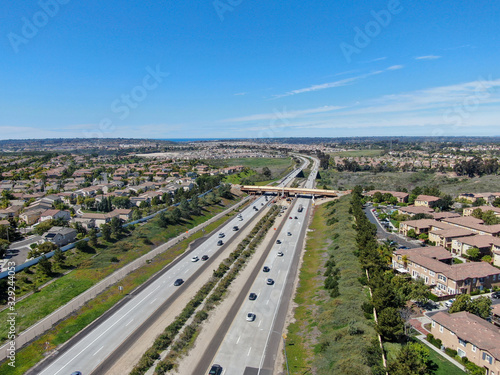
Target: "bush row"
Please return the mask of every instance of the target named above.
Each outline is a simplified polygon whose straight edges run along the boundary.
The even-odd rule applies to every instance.
[[[217,302],[222,299],[223,294],[236,275],[233,276],[234,269],[227,275],[232,277],[228,284],[227,277],[222,279],[226,273],[230,270],[230,265],[235,263],[235,268],[239,271],[243,265],[240,261],[236,262],[240,255],[244,254],[246,247],[250,248],[252,244],[255,250],[255,238],[252,237],[261,235],[259,241],[263,238],[260,231],[265,227],[267,231],[271,226],[279,210],[278,206],[273,206],[270,212],[255,225],[259,228],[257,232],[252,231],[238,246],[236,250],[227,258],[222,261],[218,268],[214,271],[213,276],[197,293],[190,301],[176,318],[156,339],[153,345],[143,355],[137,364],[130,373],[130,375],[143,375],[160,357],[160,353],[170,347],[175,338],[179,333],[189,319],[203,302],[209,294],[210,296],[205,304],[204,308],[197,313],[193,322],[178,339],[174,345],[177,351],[182,350],[194,336],[200,323],[208,317],[208,311],[212,310]],[[171,352],[164,360],[160,362],[156,368],[156,373],[163,374],[174,366],[174,357]],[[211,295],[210,293],[220,281],[219,285]]]

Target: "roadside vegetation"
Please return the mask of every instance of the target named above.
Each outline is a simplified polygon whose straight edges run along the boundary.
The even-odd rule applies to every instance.
[[[87,303],[68,318],[59,323],[46,333],[27,346],[17,351],[16,356],[17,367],[13,368],[5,362],[0,365],[0,373],[7,375],[19,375],[23,374],[41,360],[49,353],[68,340],[111,308],[129,293],[134,290],[170,263],[187,249],[191,242],[214,230],[227,221],[235,213],[231,213],[204,228],[205,232],[199,231],[166,251],[153,258],[151,262],[132,272],[119,282],[124,289],[120,292],[116,286],[112,286],[92,300]],[[90,269],[86,273],[88,278],[94,271]],[[180,233],[188,227],[180,227]],[[147,231],[147,223],[142,228]],[[72,288],[68,287],[66,291],[70,292]],[[205,220],[210,217],[206,216]]]

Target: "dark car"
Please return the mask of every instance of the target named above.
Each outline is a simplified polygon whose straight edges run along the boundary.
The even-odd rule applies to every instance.
[[[254,293],[250,293],[249,296],[249,300],[256,300],[257,296],[258,295]]]
[[[184,283],[183,279],[176,279],[174,283],[174,286],[179,286]]]
[[[276,243],[277,244],[281,244],[282,243],[281,240],[277,240]]]
[[[263,272],[269,272],[270,270],[270,268],[266,266],[263,267]]]
[[[217,243],[217,246],[222,246],[223,245],[223,241],[221,240],[220,239]]]
[[[269,278],[268,280],[267,278],[267,285],[273,285],[274,284],[274,280]]]
[[[295,215],[294,219],[298,219],[297,215],[296,217]]]
[[[234,226],[233,229],[233,231],[238,231],[239,229],[239,227],[238,226]]]
[[[76,371],[71,374],[72,375],[81,375],[83,374],[79,371]]]
[[[495,299],[499,299],[500,297],[500,291],[495,291],[497,292],[493,292],[491,296],[491,297]]]
[[[213,364],[209,372],[209,375],[219,375],[221,374],[223,369],[220,365],[217,364]]]
[[[208,255],[203,255],[201,259],[203,261],[205,261],[209,259]]]
[[[254,313],[250,312],[247,315],[246,320],[251,322],[255,320],[256,316]]]

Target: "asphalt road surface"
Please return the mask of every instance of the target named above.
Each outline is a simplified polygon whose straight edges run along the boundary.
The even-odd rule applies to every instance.
[[[200,260],[196,262],[191,262],[191,257],[207,255],[211,258],[220,248],[216,243],[221,239],[216,232],[200,245],[188,254],[181,256],[174,266],[169,269],[160,276],[94,328],[70,345],[65,346],[63,351],[50,360],[44,363],[44,369],[30,372],[34,374],[49,375],[60,375],[80,371],[84,374],[90,374],[124,342],[140,328],[142,324],[169,300],[177,297],[182,291],[183,286],[173,286],[175,279],[183,279],[185,283],[189,282],[190,278],[200,273],[199,268],[210,264]],[[240,226],[258,213],[252,206],[261,207],[261,203],[265,203],[264,197],[260,197],[242,212],[243,222],[236,217],[229,221],[221,230],[226,235],[222,239],[224,243],[238,233],[232,230],[234,226]],[[292,181],[304,165],[300,168],[295,170],[285,177],[280,184],[285,185]]]
[[[272,374],[286,318],[286,314],[292,293],[306,229],[309,212],[313,200],[307,198],[298,198],[288,214],[273,241],[263,264],[270,268],[270,272],[264,272],[259,262],[260,269],[252,275],[257,276],[248,282],[241,292],[244,298],[238,297],[235,304],[238,309],[233,308],[229,313],[234,315],[228,317],[232,324],[225,329],[220,329],[206,353],[216,352],[214,348],[219,347],[211,363],[206,358],[210,357],[205,354],[198,365],[196,373],[207,373],[212,363],[220,364],[223,368],[223,374],[264,375]],[[313,187],[318,165],[316,160],[313,169],[306,183],[306,187]],[[247,316],[250,312],[256,315],[255,321],[247,321]],[[251,301],[247,297],[249,292],[257,294],[256,300]],[[273,280],[272,286],[267,283],[268,277]],[[303,211],[298,213],[299,204],[303,206]],[[284,256],[278,256],[279,252],[283,252]],[[279,239],[281,244],[276,243],[275,239]]]

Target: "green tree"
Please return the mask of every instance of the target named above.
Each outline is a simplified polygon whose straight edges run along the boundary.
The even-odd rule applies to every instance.
[[[413,238],[417,238],[417,237],[416,233],[414,229],[410,229],[409,231],[408,229],[407,236],[408,237]]]
[[[98,243],[97,234],[95,229],[90,229],[88,234],[89,238],[89,242],[90,246],[95,247],[99,244]]]
[[[481,255],[481,253],[479,249],[475,247],[473,247],[466,250],[466,253],[469,258],[474,261],[478,261],[480,259]]]
[[[484,212],[481,217],[484,222],[485,225],[492,225],[499,224],[500,222],[500,220],[495,214],[492,210],[487,210],[489,211]]]
[[[194,196],[189,203],[189,207],[191,212],[195,215],[200,215],[201,211],[201,209],[198,197],[196,196]]]
[[[3,258],[5,255],[10,245],[10,242],[6,240],[2,239],[0,239],[0,258]]]
[[[53,259],[55,263],[56,264],[60,267],[63,267],[65,263],[66,257],[63,253],[61,249],[58,247],[54,252]]]
[[[110,222],[111,233],[116,237],[117,236],[122,232],[123,228],[121,219],[117,217],[113,217]]]
[[[265,167],[264,167],[262,171],[262,175],[267,178],[270,179],[272,175],[271,171],[267,166]]]
[[[389,363],[388,370],[389,375],[427,375],[434,374],[436,366],[435,365],[430,358],[430,353],[428,348],[419,343],[409,343],[401,348],[396,358]]]
[[[188,219],[190,218],[190,214],[191,210],[190,209],[189,202],[184,198],[183,198],[178,207],[179,207],[182,217]]]
[[[471,298],[470,295],[466,294],[462,294],[458,296],[457,296],[451,307],[449,309],[449,313],[453,313],[463,311],[468,311],[470,307],[471,302]]]
[[[493,206],[496,207],[500,207],[500,197],[497,197],[492,203]]]
[[[40,259],[37,266],[37,271],[38,271],[43,275],[48,276],[52,275],[52,264],[47,258],[44,254]]]
[[[399,338],[403,335],[404,329],[404,323],[401,317],[397,308],[392,307],[388,307],[380,311],[377,309],[378,315],[378,322],[376,326],[376,331],[381,335],[384,340],[392,342],[398,341]]]
[[[476,298],[471,301],[468,311],[484,319],[487,319],[491,314],[492,300],[488,297],[482,296],[477,298]]]
[[[111,228],[109,224],[102,224],[101,226],[101,230],[102,236],[105,241],[110,241],[111,237]]]
[[[182,218],[182,214],[180,209],[177,207],[175,207],[171,212],[170,214],[174,223],[178,223],[180,222]]]
[[[411,284],[411,290],[409,296],[410,299],[415,301],[418,303],[423,304],[427,302],[428,301],[429,289],[422,278],[418,278],[418,279],[412,281]]]

